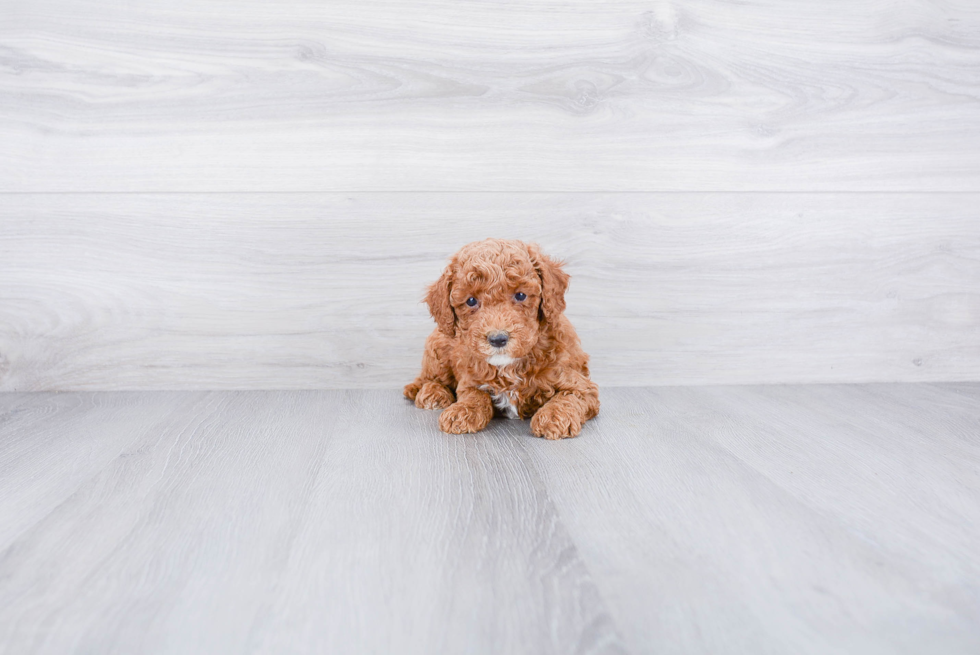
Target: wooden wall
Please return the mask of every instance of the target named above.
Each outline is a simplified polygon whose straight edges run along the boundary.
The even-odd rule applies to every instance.
[[[467,241],[492,236],[531,239],[566,261],[573,276],[568,313],[578,327],[601,385],[950,380],[980,380],[980,4],[968,1],[738,2],[704,1],[366,2],[155,0],[139,3],[41,0],[0,6],[0,390],[206,388],[395,387],[412,378],[431,321],[419,299],[450,253]]]

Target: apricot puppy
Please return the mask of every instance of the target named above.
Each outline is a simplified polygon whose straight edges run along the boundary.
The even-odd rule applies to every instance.
[[[532,434],[551,440],[577,436],[584,422],[597,415],[599,409],[598,386],[589,379],[588,359],[570,322],[564,315],[564,296],[569,279],[559,263],[542,254],[536,245],[514,240],[489,239],[468,244],[453,256],[439,280],[430,286],[425,300],[438,327],[426,340],[420,375],[404,388],[404,395],[422,409],[444,409],[438,422],[442,431],[456,434],[476,432],[485,428],[495,413],[512,418],[531,418]]]

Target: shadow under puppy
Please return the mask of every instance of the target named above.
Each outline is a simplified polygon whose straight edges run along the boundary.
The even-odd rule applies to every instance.
[[[429,287],[426,301],[438,327],[426,340],[420,376],[404,388],[404,395],[422,409],[446,408],[439,418],[440,430],[449,433],[473,433],[486,427],[495,412],[511,418],[531,418],[532,434],[552,440],[576,436],[586,420],[595,417],[599,409],[598,386],[589,379],[588,359],[571,324],[563,314],[569,277],[561,268],[561,264],[542,254],[537,245],[514,240],[489,239],[468,244],[453,256],[439,280]]]

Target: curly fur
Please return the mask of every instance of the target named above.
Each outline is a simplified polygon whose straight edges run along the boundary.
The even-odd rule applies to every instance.
[[[541,253],[537,245],[511,240],[490,239],[466,245],[454,255],[440,278],[429,287],[426,300],[437,327],[426,341],[420,375],[403,389],[405,396],[422,409],[444,409],[438,424],[445,433],[472,433],[485,428],[496,411],[505,416],[531,418],[531,429],[534,435],[554,440],[578,435],[584,422],[596,415],[599,409],[598,386],[589,379],[588,359],[570,322],[564,315],[564,296],[569,280],[560,263]],[[494,348],[487,339],[490,333],[507,332],[509,340],[504,348]],[[471,296],[479,301],[474,308],[466,304]],[[527,295],[523,302],[516,299],[519,292]]]

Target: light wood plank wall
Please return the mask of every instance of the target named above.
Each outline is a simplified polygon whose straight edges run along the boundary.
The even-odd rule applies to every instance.
[[[517,3],[153,0],[142,2],[0,2],[0,390],[84,389],[394,387],[413,376],[430,322],[419,298],[451,252],[467,241],[492,236],[532,239],[569,263],[569,312],[593,358],[594,377],[604,385],[957,380],[980,380],[980,4],[970,1],[738,2],[534,1]]]

